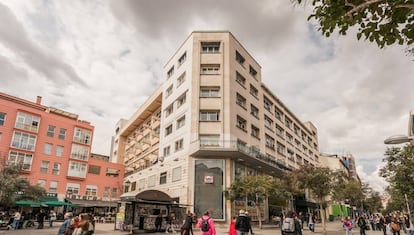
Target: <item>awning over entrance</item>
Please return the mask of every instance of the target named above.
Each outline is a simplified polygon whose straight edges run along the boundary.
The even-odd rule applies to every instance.
[[[73,199],[68,199],[70,202],[78,206],[79,207],[117,207],[117,202],[119,201],[109,201],[95,200],[91,200]]]
[[[121,199],[125,201],[142,202],[158,202],[163,203],[172,204],[176,203],[169,195],[163,192],[156,190],[145,190],[147,191],[140,192],[134,191],[125,193],[121,195]]]

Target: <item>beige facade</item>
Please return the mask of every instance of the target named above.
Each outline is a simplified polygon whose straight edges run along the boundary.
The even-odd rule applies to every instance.
[[[285,104],[262,83],[260,66],[230,32],[224,31],[216,32],[193,32],[167,63],[164,67],[165,81],[161,86],[137,111],[120,130],[117,146],[118,162],[124,162],[126,166],[126,181],[133,182],[124,196],[132,196],[147,190],[158,190],[167,194],[189,209],[199,214],[206,208],[215,208],[213,215],[217,220],[228,220],[235,212],[235,205],[222,199],[222,191],[229,187],[235,178],[243,175],[264,173],[278,177],[282,173],[298,167],[303,164],[319,165],[319,153],[317,128],[310,122],[303,123]],[[221,204],[204,205],[198,198],[207,196],[218,201],[222,200]],[[150,135],[144,142],[143,136]],[[159,130],[159,134],[154,134],[155,130]]]

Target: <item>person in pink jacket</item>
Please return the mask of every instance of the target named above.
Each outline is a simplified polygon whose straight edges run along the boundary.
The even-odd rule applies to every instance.
[[[213,218],[210,217],[210,214],[207,210],[202,217],[198,219],[197,227],[200,228],[201,234],[202,235],[216,235],[216,231],[214,222]]]

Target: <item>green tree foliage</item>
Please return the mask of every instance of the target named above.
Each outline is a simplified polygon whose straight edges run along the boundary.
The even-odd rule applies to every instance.
[[[257,175],[255,176],[246,176],[236,179],[233,183],[225,192],[228,199],[232,201],[239,199],[246,198],[255,199],[259,196],[264,198],[268,198],[269,196],[278,197],[287,197],[287,194],[285,190],[286,187],[282,181],[276,180],[272,177],[267,175]],[[260,200],[256,200],[256,207],[257,213],[260,217]],[[259,217],[259,227],[261,227],[261,220]]]
[[[36,185],[37,186],[30,185],[29,181],[25,178],[20,177],[21,167],[20,165],[4,165],[0,170],[0,207],[10,207],[14,206],[16,201],[23,199],[28,199],[36,201],[47,194],[44,189]]]
[[[370,212],[370,214],[376,213],[381,211],[383,209],[382,202],[379,192],[371,191],[369,195],[367,195],[363,201],[363,209],[366,211]]]
[[[382,168],[380,170],[380,176],[385,178],[388,183],[389,181],[389,191],[391,196],[391,200],[397,204],[401,204],[400,201],[404,201],[404,194],[407,194],[408,200],[411,204],[410,206],[413,207],[414,191],[414,145],[406,145],[402,147],[395,147],[387,148],[385,154],[385,158],[382,160],[387,164]],[[406,207],[401,207],[400,210]]]
[[[309,0],[313,6],[313,12],[307,20],[314,19],[319,22],[319,29],[323,35],[329,37],[337,29],[341,35],[346,35],[347,31],[353,26],[358,26],[357,39],[363,38],[377,44],[380,48],[397,43],[401,45],[412,45],[414,42],[414,0],[321,0]],[[299,3],[308,2],[305,0],[292,0]],[[411,49],[406,50],[411,52]]]
[[[319,208],[321,212],[321,216],[323,228],[323,234],[326,235],[325,212],[323,206],[327,202],[327,198],[332,192],[335,188],[335,186],[338,182],[338,173],[335,172],[326,167],[318,167],[307,165],[292,172],[292,174],[295,176],[291,178],[296,181],[295,183],[300,189],[305,190],[309,190],[312,195],[319,205]]]

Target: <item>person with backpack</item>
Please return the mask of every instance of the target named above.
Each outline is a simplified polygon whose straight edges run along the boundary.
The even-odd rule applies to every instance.
[[[210,217],[210,215],[209,211],[206,211],[201,218],[199,218],[197,225],[198,229],[199,227],[201,231],[201,235],[216,235],[216,231],[214,222],[213,218]]]
[[[353,224],[349,216],[347,217],[343,220],[343,227],[345,230],[345,235],[354,235],[353,228]]]
[[[297,231],[295,223],[295,220],[293,216],[293,212],[292,211],[288,211],[286,214],[285,218],[283,219],[282,228],[282,235],[297,235]]]
[[[235,228],[237,232],[237,235],[248,235],[250,231],[251,228],[250,221],[249,217],[247,217],[244,210],[240,210],[239,213],[239,215],[236,220],[235,224]]]
[[[365,230],[366,232],[367,224],[365,218],[362,216],[360,216],[357,221],[358,226],[360,230],[360,235],[366,235]]]

